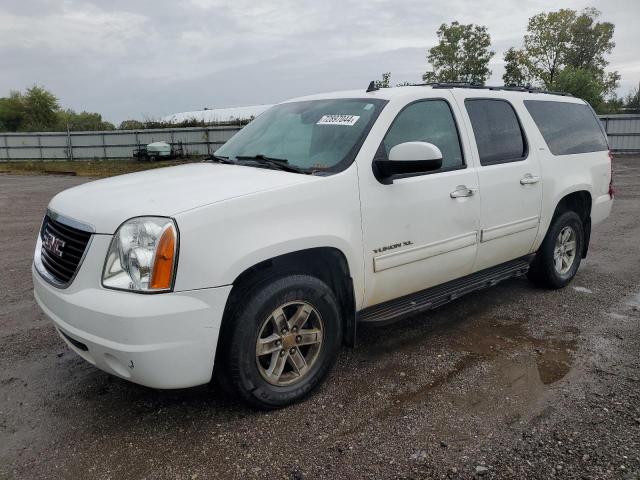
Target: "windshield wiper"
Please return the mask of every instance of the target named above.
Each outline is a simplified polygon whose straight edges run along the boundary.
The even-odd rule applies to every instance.
[[[251,156],[237,156],[235,157],[237,161],[253,161],[259,163],[265,164],[277,169],[290,172],[308,174],[312,172],[310,170],[290,165],[287,159],[283,159],[271,157],[266,156],[262,154],[258,154]]]
[[[204,158],[205,161],[212,161],[217,163],[232,164],[237,164],[237,162],[229,159],[228,157],[224,156],[218,156],[214,154],[211,154]]]

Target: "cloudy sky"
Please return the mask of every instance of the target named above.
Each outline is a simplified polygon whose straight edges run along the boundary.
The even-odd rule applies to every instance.
[[[53,91],[65,107],[99,112],[115,123],[127,118],[154,118],[181,111],[276,102],[290,97],[332,90],[365,87],[369,80],[379,78],[382,71],[391,71],[393,84],[403,81],[418,82],[426,68],[426,50],[435,44],[438,24],[455,20],[487,25],[492,37],[492,48],[496,51],[491,82],[502,84],[502,52],[512,45],[520,46],[528,17],[542,11],[593,6],[604,12],[602,18],[616,25],[615,40],[617,45],[610,57],[611,67],[622,74],[620,93],[625,93],[640,81],[640,0],[438,0],[1,0],[0,5],[0,96],[36,83]]]

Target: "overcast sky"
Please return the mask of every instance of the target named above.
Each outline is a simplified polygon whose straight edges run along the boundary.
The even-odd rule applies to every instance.
[[[426,68],[426,50],[435,44],[437,27],[444,22],[478,23],[488,26],[496,54],[490,66],[493,72],[490,82],[502,84],[502,51],[521,44],[528,17],[542,11],[593,6],[603,11],[602,19],[615,23],[615,47],[609,66],[622,74],[620,93],[625,93],[640,81],[640,0],[443,0],[183,0],[1,0],[0,5],[0,96],[6,96],[11,89],[21,90],[35,83],[54,91],[64,107],[100,112],[113,123],[129,118],[157,117],[181,111],[269,103],[304,94],[363,87],[386,71],[392,72],[392,82],[418,82]]]

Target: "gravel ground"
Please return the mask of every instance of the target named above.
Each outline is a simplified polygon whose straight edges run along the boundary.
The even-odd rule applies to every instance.
[[[390,326],[361,328],[356,349],[343,349],[334,372],[319,392],[301,404],[277,412],[261,413],[246,409],[206,387],[177,391],[158,391],[130,384],[95,369],[67,349],[33,301],[30,266],[34,241],[47,201],[58,191],[87,180],[71,177],[35,177],[0,175],[0,243],[3,247],[0,289],[0,479],[27,478],[173,479],[236,478],[330,479],[357,478],[593,478],[640,479],[640,158],[616,159],[617,198],[611,218],[593,233],[590,253],[571,286],[561,291],[538,290],[521,278],[463,298],[435,311]]]

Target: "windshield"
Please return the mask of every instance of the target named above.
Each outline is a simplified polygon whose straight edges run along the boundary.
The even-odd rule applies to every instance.
[[[341,171],[353,161],[365,137],[386,101],[377,99],[329,99],[279,104],[271,108],[259,116],[216,151],[215,155],[233,160],[258,156],[287,160],[289,165],[311,171]]]

